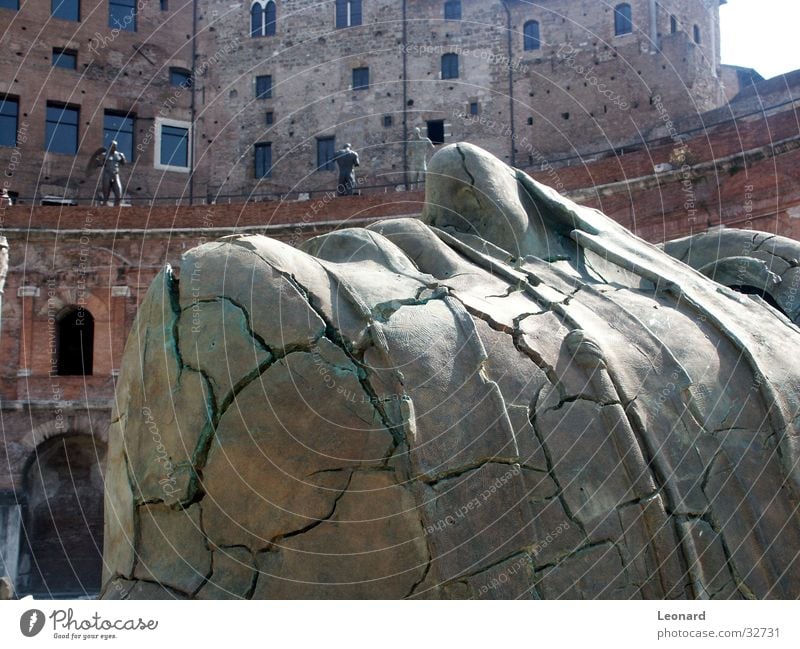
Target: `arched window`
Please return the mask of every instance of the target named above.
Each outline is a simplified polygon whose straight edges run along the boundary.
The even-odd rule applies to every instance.
[[[362,25],[362,13],[361,0],[336,0],[335,7],[335,27],[340,28]]]
[[[276,33],[276,24],[277,18],[276,3],[271,0],[267,2],[265,10],[265,36],[274,36]]]
[[[254,2],[251,8],[251,37],[259,37],[264,35],[263,28],[263,8],[259,2]]]
[[[276,3],[272,0],[265,1],[263,0],[255,0],[251,7],[251,37],[272,36],[276,35],[276,26],[277,18]]]
[[[62,376],[75,375],[91,375],[93,371],[93,344],[94,322],[93,316],[88,311],[81,307],[68,307],[57,317],[56,326],[56,362],[57,374]]]
[[[618,36],[632,33],[633,29],[631,4],[623,3],[615,6],[615,35]]]
[[[462,14],[461,0],[449,0],[444,3],[444,20],[461,20]]]
[[[455,79],[459,77],[459,59],[457,54],[453,53],[446,53],[441,58],[441,79]]]
[[[540,26],[539,22],[534,20],[535,21],[529,21],[524,24],[524,50],[537,50],[541,48],[540,31]]]
[[[700,29],[698,25],[694,25],[693,28],[693,35],[694,41],[697,45],[701,43],[701,34]]]

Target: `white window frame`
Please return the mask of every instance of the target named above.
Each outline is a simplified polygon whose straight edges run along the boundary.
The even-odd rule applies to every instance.
[[[190,173],[192,160],[192,156],[193,134],[191,122],[160,117],[155,117],[155,124],[154,163],[154,169],[184,173]],[[169,126],[186,129],[188,134],[187,167],[172,165],[162,164],[161,159],[161,138],[162,126]]]

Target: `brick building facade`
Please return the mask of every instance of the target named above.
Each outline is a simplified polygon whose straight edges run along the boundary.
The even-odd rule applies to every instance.
[[[97,173],[85,171],[91,154],[116,136],[131,160],[122,174],[127,199],[140,204],[151,200],[197,202],[307,193],[337,185],[329,154],[349,141],[362,155],[362,181],[365,186],[405,185],[409,142],[417,126],[435,142],[471,140],[516,166],[535,166],[542,160],[589,154],[639,142],[662,122],[652,97],[659,96],[675,121],[720,106],[743,76],[720,73],[718,0],[632,0],[623,3],[588,0],[495,1],[373,0],[251,0],[233,3],[216,0],[59,0],[2,0],[0,13],[6,26],[0,37],[0,49],[13,55],[0,59],[0,99],[4,99],[0,135],[0,163],[8,170],[3,183],[24,202],[89,200],[97,194]]]

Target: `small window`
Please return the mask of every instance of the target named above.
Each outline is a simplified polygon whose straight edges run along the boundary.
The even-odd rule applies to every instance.
[[[392,115],[384,115],[383,120],[383,126],[388,128],[392,126],[393,124],[393,119]]]
[[[363,90],[369,88],[369,67],[361,67],[352,69],[352,90]]]
[[[168,1],[169,0],[160,0],[160,10],[163,11],[167,11],[169,10]]]
[[[173,86],[188,88],[192,86],[192,79],[190,71],[180,68],[169,68],[170,80],[170,84]]]
[[[136,30],[136,17],[137,11],[136,0],[109,0],[108,6],[109,8],[109,18],[108,23],[109,27],[121,30],[135,32]]]
[[[266,125],[272,125],[274,122],[274,113],[273,111],[269,111],[267,112],[266,113]]]
[[[462,16],[462,9],[460,0],[449,0],[444,3],[444,16],[445,20],[461,20]]]
[[[478,102],[471,102],[469,105],[469,114],[475,116],[479,114],[479,106]]]
[[[270,0],[266,5],[264,14],[265,20],[264,32],[266,36],[274,36],[276,33],[276,26],[277,20],[276,3]]]
[[[272,79],[271,75],[260,75],[256,77],[255,92],[256,99],[268,99],[272,98]]]
[[[68,69],[75,70],[77,69],[77,52],[58,48],[53,48],[52,53],[52,66]]]
[[[56,18],[73,21],[80,21],[80,0],[51,0],[51,15]]]
[[[15,10],[19,10],[19,0],[0,0],[0,8],[5,8]]]
[[[529,116],[527,119],[527,125],[532,126],[534,123],[534,118]]]
[[[541,49],[540,30],[540,25],[538,21],[529,21],[524,24],[524,50],[528,51]]]
[[[18,99],[9,97],[0,96],[0,146],[11,147],[15,147],[17,143],[19,104]]]
[[[670,32],[671,34],[675,34],[678,30],[678,23],[677,19],[675,15],[671,15],[670,18]]]
[[[49,152],[76,155],[78,147],[79,108],[52,102],[48,102],[46,108],[46,150]]]
[[[442,56],[441,61],[441,79],[454,79],[459,78],[459,59],[457,54],[453,53],[447,53]]]
[[[257,143],[254,145],[255,165],[255,176],[257,179],[270,177],[272,168],[272,152],[271,143]]]
[[[633,32],[632,13],[630,4],[623,3],[616,6],[614,11],[615,19],[615,35],[617,36],[629,34]]]
[[[117,142],[117,150],[123,154],[129,162],[133,160],[134,142],[134,117],[128,114],[107,110],[104,111],[103,132],[103,146],[108,148],[113,140]]]
[[[251,26],[250,33],[251,37],[272,36],[276,34],[277,13],[276,4],[273,0],[270,0],[265,3],[261,0],[255,0],[251,7]]]
[[[335,137],[325,137],[323,138],[317,138],[317,171],[333,171],[335,168]]]
[[[700,28],[698,25],[694,25],[693,28],[693,34],[694,42],[697,44],[701,44],[701,35]]]
[[[444,144],[445,133],[444,130],[444,120],[429,120],[427,123],[427,135],[434,145]]]
[[[263,14],[263,8],[259,2],[254,2],[251,8],[251,37],[259,37],[264,35]]]
[[[335,0],[335,24],[337,28],[341,28],[362,25],[362,13],[361,0]]]
[[[170,166],[175,167],[188,168],[189,164],[189,129],[165,124],[162,123],[160,133],[160,155],[159,159],[162,166]]]
[[[57,374],[61,376],[78,375],[93,375],[93,347],[94,319],[90,312],[81,307],[68,307],[63,313],[58,316],[56,324],[56,362]]]

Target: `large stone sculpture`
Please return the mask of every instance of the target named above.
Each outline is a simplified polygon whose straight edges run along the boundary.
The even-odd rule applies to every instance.
[[[167,267],[150,287],[125,350],[107,472],[104,597],[285,598],[795,598],[800,596],[798,426],[800,330],[764,303],[724,287],[643,241],[595,210],[578,206],[472,145],[444,147],[430,162],[424,218],[380,222],[367,229],[347,229],[310,240],[299,250],[262,236],[234,236],[193,249],[184,257],[179,281]]]

